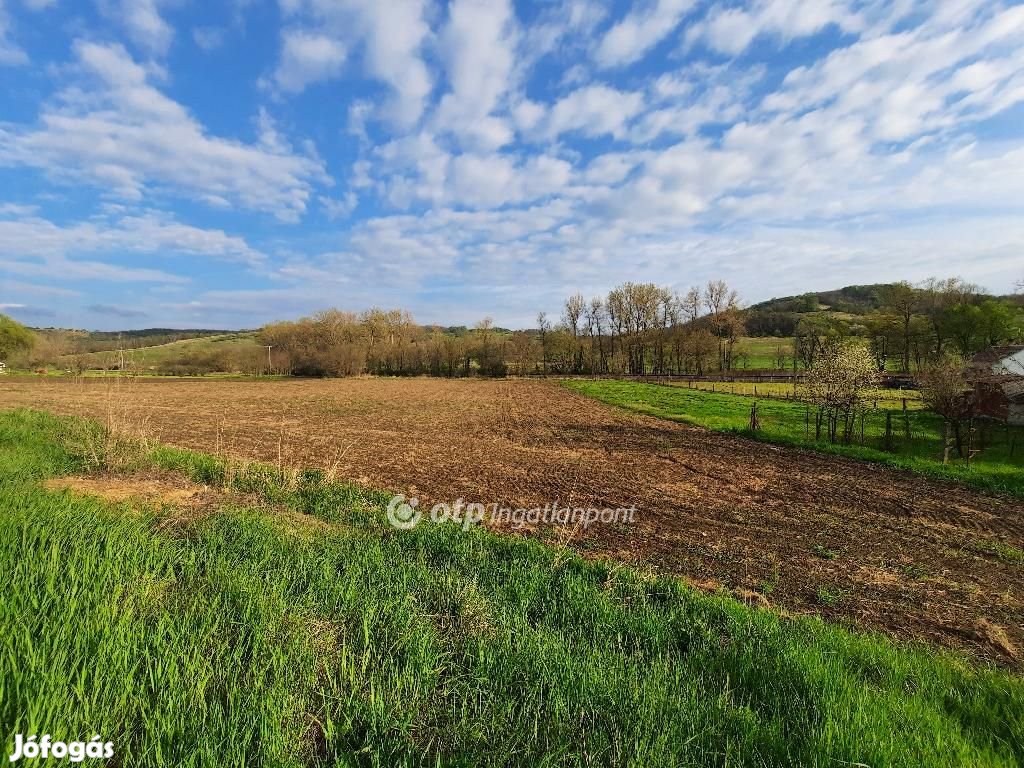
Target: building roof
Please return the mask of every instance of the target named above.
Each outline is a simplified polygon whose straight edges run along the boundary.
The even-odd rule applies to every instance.
[[[1004,391],[1011,402],[1015,403],[1024,404],[1024,377],[1016,376],[1018,377],[1006,377],[1007,379],[1002,385]]]
[[[1015,404],[1024,404],[1024,377],[1012,374],[989,374],[973,377],[971,381],[977,389],[980,385],[986,392],[1001,391],[1009,402]]]
[[[980,352],[973,356],[970,362],[972,366],[979,365],[993,364],[1024,350],[1024,345],[1004,345],[1000,346],[994,346]]]

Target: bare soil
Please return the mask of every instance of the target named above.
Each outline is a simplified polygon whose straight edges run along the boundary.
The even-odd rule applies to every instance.
[[[518,507],[561,505],[638,508],[633,525],[601,524],[576,532],[547,527],[526,533],[572,546],[587,555],[608,557],[679,575],[704,589],[725,589],[749,603],[796,613],[814,613],[894,635],[958,648],[1001,664],[1021,667],[1024,644],[1024,566],[1014,554],[1024,550],[1024,501],[980,493],[869,463],[770,445],[621,411],[544,382],[366,378],[322,381],[116,380],[8,379],[0,381],[0,408],[29,407],[127,422],[172,445],[295,466],[323,468],[341,478],[421,498],[421,504],[460,499]]]

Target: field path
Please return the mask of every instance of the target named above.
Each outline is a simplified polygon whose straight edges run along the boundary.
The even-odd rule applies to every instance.
[[[372,378],[316,381],[126,380],[9,379],[0,379],[0,408],[29,407],[126,421],[171,444],[211,452],[217,448],[241,459],[281,460],[292,466],[335,468],[341,477],[435,502],[459,499],[528,507],[554,502],[583,506],[638,508],[635,525],[595,525],[571,541],[575,549],[681,575],[706,589],[726,588],[743,599],[797,613],[816,613],[897,635],[958,647],[1007,665],[1021,666],[1024,653],[1024,501],[988,495],[871,464],[765,444],[622,411],[544,382]],[[566,539],[567,531],[549,528],[530,532],[552,542]]]

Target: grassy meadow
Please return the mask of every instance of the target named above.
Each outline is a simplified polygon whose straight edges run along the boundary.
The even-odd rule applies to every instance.
[[[146,346],[124,350],[126,369],[141,372],[177,359],[187,354],[222,353],[249,353],[260,349],[257,344],[256,332],[241,332],[185,339],[152,346]],[[117,367],[120,359],[120,351],[114,350],[67,355],[60,360],[63,365],[69,366],[75,361],[80,361],[87,368],[92,370]]]
[[[325,480],[318,472],[284,474],[265,466],[232,467],[216,457],[159,447],[116,459],[84,459],[80,448],[97,445],[97,427],[29,411],[0,413],[0,706],[0,737],[10,752],[14,734],[46,733],[67,741],[100,735],[115,744],[115,762],[125,766],[659,765],[942,766],[1015,766],[1024,760],[1024,681],[1008,672],[808,619],[792,620],[718,596],[699,595],[676,580],[591,561],[539,543],[441,524],[397,532],[384,524],[384,495]],[[230,491],[212,511],[191,520],[169,508],[107,501],[41,487],[46,478],[98,468],[106,473],[160,470]]]
[[[966,484],[976,488],[1024,496],[1024,432],[1018,428],[1008,431],[993,426],[986,429],[984,450],[973,458],[970,467],[961,458],[943,466],[943,424],[940,416],[909,404],[905,422],[903,412],[892,413],[892,451],[884,450],[886,411],[892,412],[893,403],[879,402],[879,407],[868,411],[864,420],[864,444],[860,445],[860,422],[852,445],[832,444],[825,439],[815,441],[813,410],[808,431],[806,403],[775,399],[757,399],[760,431],[749,432],[751,408],[755,401],[751,396],[707,391],[711,383],[701,382],[702,388],[610,380],[566,380],[563,385],[575,391],[613,405],[665,419],[693,424],[715,430],[741,433],[758,439],[835,453],[876,462]],[[981,435],[976,433],[976,448],[981,445]],[[910,429],[910,438],[905,437],[907,423]],[[741,384],[742,388],[752,388],[753,384]]]
[[[737,341],[734,351],[736,358],[736,368],[741,371],[745,369],[775,369],[779,367],[778,362],[780,351],[789,360],[793,351],[793,337],[742,337]],[[791,367],[791,361],[785,367]]]
[[[776,382],[760,382],[696,380],[687,380],[673,381],[669,380],[664,383],[689,389],[696,389],[708,392],[739,395],[751,397],[771,399],[801,399],[806,397],[807,385]],[[866,394],[872,408],[892,410],[902,410],[905,401],[908,410],[919,410],[926,407],[918,390],[890,389],[879,388],[871,390]]]

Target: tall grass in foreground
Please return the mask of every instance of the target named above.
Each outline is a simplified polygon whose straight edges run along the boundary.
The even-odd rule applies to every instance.
[[[234,474],[230,484],[332,522],[325,526],[284,525],[272,508],[228,506],[192,526],[158,529],[160,513],[40,489],[39,479],[75,470],[82,461],[56,445],[56,437],[68,422],[24,411],[0,415],[0,737],[9,749],[15,733],[45,733],[69,740],[100,734],[115,743],[118,763],[131,766],[586,765],[1015,766],[1024,760],[1024,681],[1005,672],[806,619],[792,621],[719,597],[698,595],[675,580],[561,555],[540,544],[442,525],[395,532],[383,525],[382,498],[305,473],[291,489],[268,467]],[[223,484],[223,463],[211,457],[161,448],[150,459],[204,481]]]
[[[904,438],[902,414],[893,419],[893,452],[882,450],[885,421],[884,411],[872,412],[865,424],[865,444],[860,446],[859,422],[853,444],[829,443],[827,439],[815,440],[813,412],[808,430],[805,403],[766,399],[758,401],[759,431],[751,433],[748,429],[753,398],[739,395],[717,393],[675,386],[611,380],[565,380],[562,386],[606,403],[660,418],[697,425],[718,431],[737,433],[764,441],[789,445],[880,463],[940,479],[955,481],[974,488],[1024,497],[1024,439],[1011,451],[1008,441],[998,441],[999,431],[994,429],[984,451],[975,456],[970,467],[961,461],[942,465],[942,418],[928,411],[912,410],[907,415],[911,431],[911,439]]]

